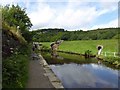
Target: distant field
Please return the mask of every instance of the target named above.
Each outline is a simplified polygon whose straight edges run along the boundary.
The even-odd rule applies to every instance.
[[[96,49],[97,45],[103,45],[103,52],[118,52],[118,40],[80,40],[78,41],[65,41],[59,46],[59,50],[66,51],[75,52],[79,53],[84,54],[86,50],[88,50],[92,51],[93,54],[96,54],[97,52],[97,47]],[[43,46],[44,45],[50,48],[50,43],[52,42],[43,42]]]

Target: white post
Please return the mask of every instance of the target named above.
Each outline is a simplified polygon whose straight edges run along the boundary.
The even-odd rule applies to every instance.
[[[101,48],[98,52],[98,55],[100,55],[102,50]]]
[[[97,53],[99,57],[99,55],[100,55],[103,48],[103,46],[102,45],[98,45],[97,47],[98,51]]]
[[[107,56],[106,53],[105,51],[105,56]]]
[[[114,51],[114,57],[116,57],[116,53]]]

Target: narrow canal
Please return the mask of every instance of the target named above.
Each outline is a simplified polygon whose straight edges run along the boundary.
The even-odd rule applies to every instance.
[[[47,62],[50,66],[52,70],[55,74],[61,81],[64,87],[67,88],[118,88],[118,71],[117,69],[106,66],[105,64],[98,60],[94,58],[89,59],[85,59],[84,56],[70,54],[62,53],[57,53],[57,52],[53,54],[52,52],[52,54],[48,52],[41,52],[41,53],[43,57]]]

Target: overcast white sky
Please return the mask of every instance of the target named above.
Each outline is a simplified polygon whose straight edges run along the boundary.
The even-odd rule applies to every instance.
[[[76,30],[80,30],[80,29],[84,30],[88,30],[100,28],[117,27],[118,27],[118,2],[119,0],[81,0],[35,0],[37,1],[31,0],[1,0],[0,3],[0,4],[4,5],[9,4],[19,4],[21,7],[26,8],[27,13],[30,18],[33,25],[32,29],[45,28],[63,28],[70,31]]]

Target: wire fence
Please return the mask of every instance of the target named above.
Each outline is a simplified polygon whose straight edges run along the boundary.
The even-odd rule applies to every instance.
[[[119,57],[120,59],[120,52],[103,52],[100,54],[107,57],[110,56],[115,57]]]

